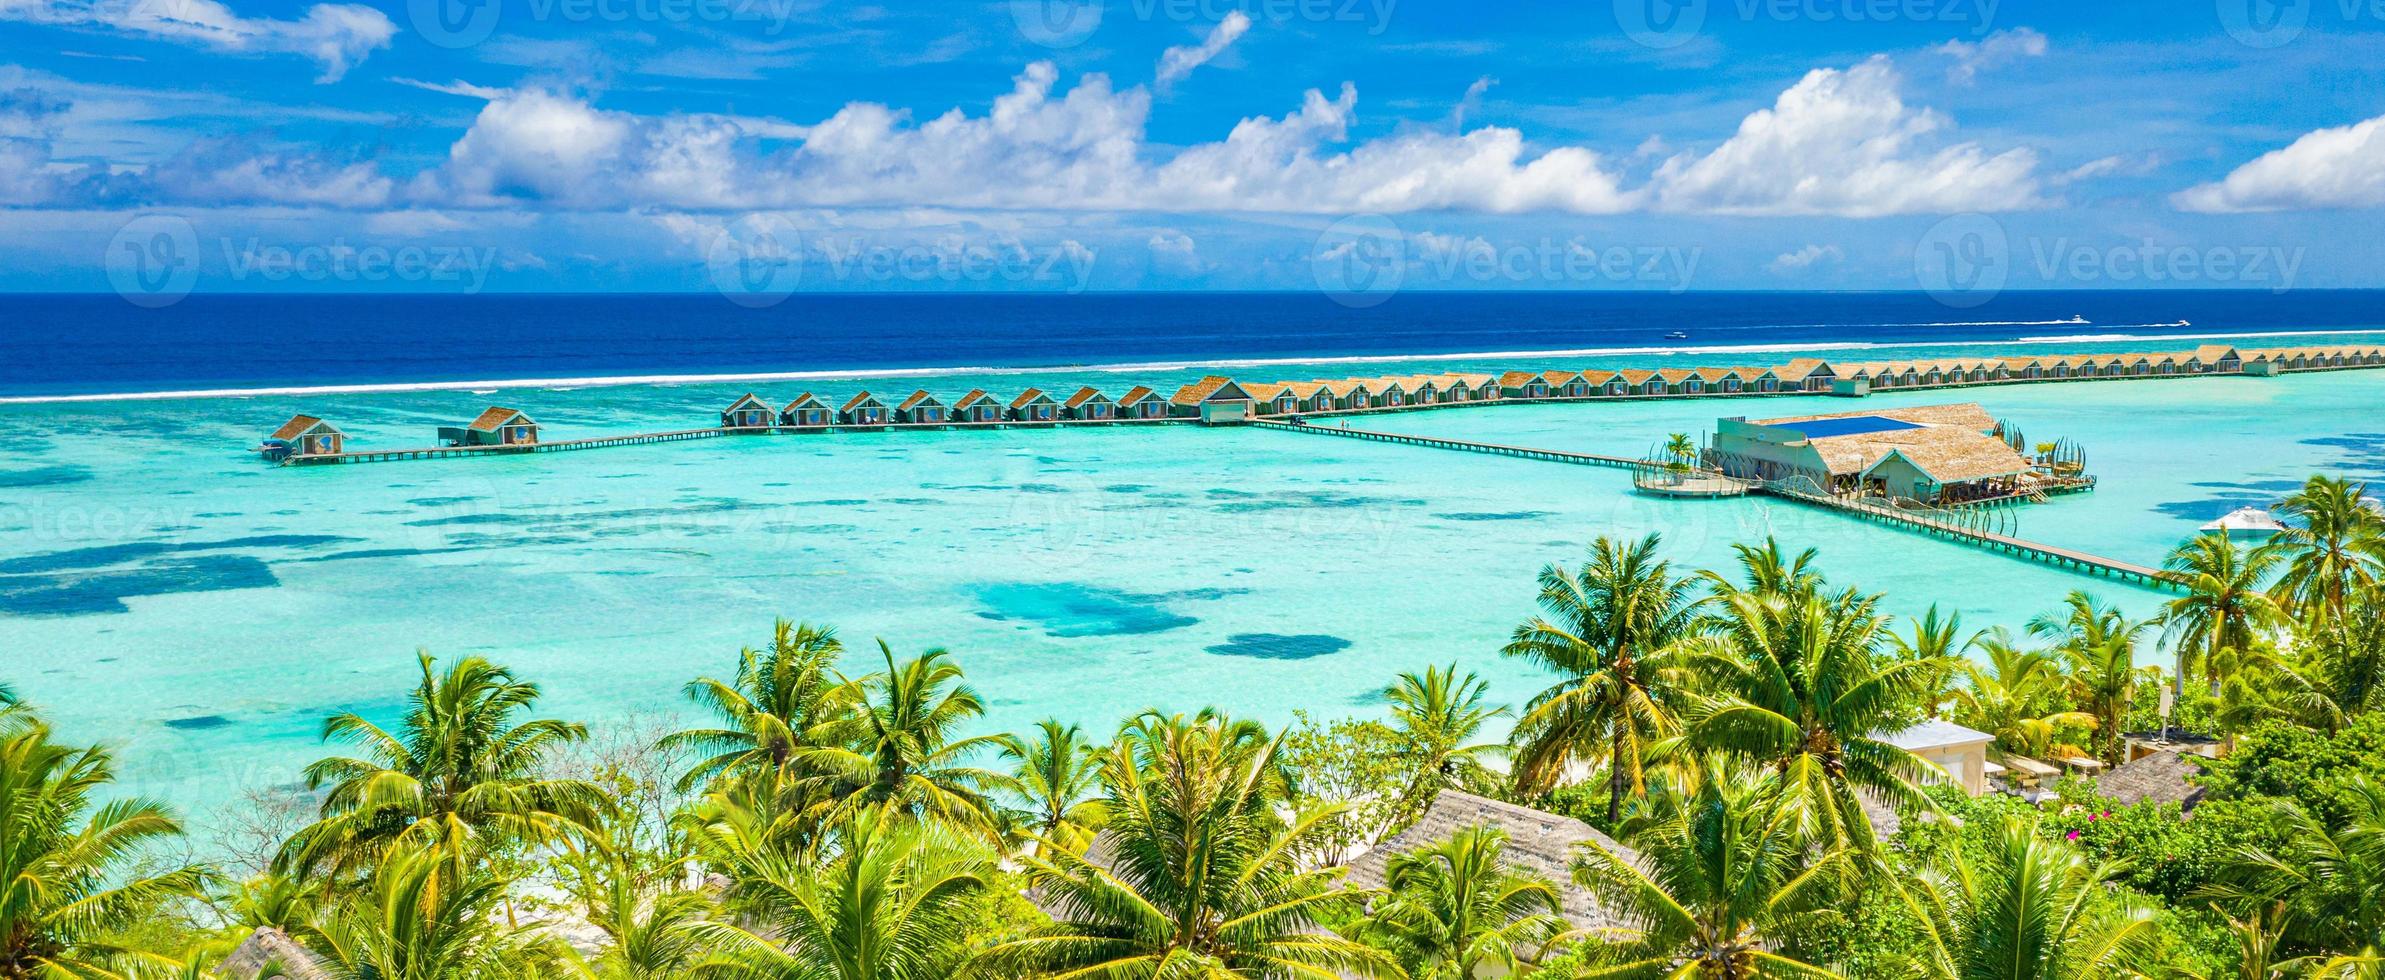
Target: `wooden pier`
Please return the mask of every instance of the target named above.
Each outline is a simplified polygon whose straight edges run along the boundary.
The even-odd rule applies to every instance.
[[[1251,422],[1254,427],[1331,435],[1358,439],[1449,450],[1491,454],[1570,464],[1635,469],[1645,467],[1645,461],[1626,457],[1590,454],[1503,445],[1308,424],[1294,424],[1265,420]]]
[[[1750,488],[1765,495],[1966,544],[2013,557],[2150,588],[2178,591],[2183,587],[2176,578],[2160,570],[2064,548],[1936,520],[1925,515],[1868,505],[1841,497],[1801,490],[1778,481]],[[1646,460],[1334,427],[1259,421],[1253,427],[1279,431],[1306,432],[1403,445],[1490,454],[1545,461],[1641,470],[1649,465]]]
[[[618,435],[506,445],[442,446],[316,454],[293,454],[281,458],[279,466],[382,462],[408,460],[518,455],[664,443],[731,436],[800,435],[846,432],[887,432],[937,430],[967,430],[1189,424],[1195,419],[1171,417],[1152,419],[1120,419],[917,423],[835,424],[818,426],[720,427]]]

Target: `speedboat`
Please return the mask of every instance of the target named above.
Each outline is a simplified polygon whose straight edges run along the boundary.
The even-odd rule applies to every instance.
[[[1666,334],[1665,339],[1673,340],[1682,339],[1689,339],[1689,334],[1679,331],[1675,331]]]

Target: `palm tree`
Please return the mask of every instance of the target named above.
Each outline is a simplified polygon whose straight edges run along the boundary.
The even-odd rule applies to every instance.
[[[2064,700],[2068,684],[2059,660],[2045,653],[2020,648],[2009,633],[2000,628],[1984,634],[1978,645],[1988,656],[1987,666],[1967,662],[1963,668],[1967,684],[1956,693],[1956,718],[1962,724],[1994,734],[1999,750],[2026,756],[2050,755],[2056,737],[2063,728],[2097,728],[2098,716],[2068,708]]]
[[[2027,624],[2031,634],[2056,642],[2055,654],[2070,667],[2069,700],[2095,720],[2100,756],[2109,764],[2119,763],[2128,704],[2137,679],[2155,672],[2134,669],[2135,650],[2141,638],[2157,624],[2129,618],[2116,607],[2099,601],[2081,589],[2067,594],[2061,614],[2040,614]],[[2059,666],[2053,672],[2059,680]]]
[[[2385,890],[2377,886],[2385,880],[2385,785],[2355,775],[2347,791],[2337,795],[2346,812],[2341,820],[2324,819],[2286,797],[2271,800],[2267,822],[2278,844],[2274,850],[2245,844],[2229,857],[2217,894],[2233,905],[2284,903],[2296,913],[2289,919],[2288,936],[2304,949],[2339,951],[2385,948]]]
[[[328,757],[305,768],[309,789],[329,788],[321,804],[321,818],[292,837],[274,859],[277,873],[343,873],[364,868],[395,842],[438,843],[459,865],[468,849],[588,836],[610,806],[601,790],[586,781],[540,777],[552,751],[587,737],[584,726],[550,719],[519,720],[536,708],[538,685],[516,679],[509,670],[476,656],[456,660],[441,674],[427,652],[418,655],[421,678],[395,735],[350,712],[326,719],[321,736],[362,748],[362,757]]]
[[[1697,448],[1691,437],[1685,433],[1672,433],[1668,438],[1662,450],[1668,459],[1668,468],[1676,472],[1686,472],[1694,463],[1697,456]]]
[[[1710,569],[1701,571],[1699,577],[1718,598],[1744,592],[1781,595],[1806,595],[1820,592],[1825,579],[1816,566],[1819,550],[1809,547],[1791,557],[1775,537],[1768,536],[1760,547],[1738,542],[1732,546],[1745,583],[1734,583],[1727,577]]]
[[[2275,509],[2278,513],[2299,522],[2299,526],[2290,525],[2272,541],[2273,546],[2291,556],[2270,594],[2282,607],[2317,628],[2342,619],[2355,592],[2375,586],[2385,565],[2385,520],[2366,498],[2366,485],[2341,478],[2316,475]]]
[[[1740,592],[1722,596],[1711,634],[1693,641],[1691,663],[1716,696],[1696,714],[1687,732],[1691,744],[1740,758],[1778,773],[1785,790],[1788,809],[1824,847],[1852,842],[1868,852],[1875,838],[1855,790],[1876,792],[1892,805],[1930,806],[1914,784],[1937,770],[1914,754],[1878,736],[1893,727],[1917,697],[1930,667],[1918,661],[1876,661],[1874,654],[1885,641],[1886,623],[1877,610],[1878,598],[1849,590],[1838,595]]]
[[[1672,575],[1670,563],[1659,559],[1660,536],[1652,534],[1628,546],[1602,536],[1591,544],[1591,556],[1577,571],[1550,564],[1539,575],[1539,603],[1544,613],[1517,627],[1502,654],[1527,659],[1559,674],[1560,680],[1531,699],[1511,736],[1516,748],[1513,770],[1519,793],[1546,794],[1580,760],[1603,758],[1609,776],[1608,824],[1620,818],[1623,796],[1644,786],[1643,765],[1649,744],[1672,735],[1679,729],[1672,702],[1673,648],[1689,634],[1695,621],[1689,580]]]
[[[116,938],[145,920],[171,899],[198,896],[211,875],[202,867],[185,865],[156,870],[143,866],[144,851],[179,839],[182,828],[160,803],[127,798],[96,805],[93,796],[114,780],[111,755],[100,747],[74,748],[53,742],[49,728],[30,719],[0,734],[0,978],[68,978],[128,976],[145,968],[171,966],[169,959],[119,944]]]
[[[1404,672],[1383,692],[1391,707],[1391,727],[1404,746],[1404,764],[1413,767],[1415,777],[1404,791],[1398,812],[1413,813],[1444,789],[1487,791],[1498,778],[1481,760],[1504,753],[1504,746],[1494,743],[1472,742],[1487,721],[1508,715],[1507,708],[1487,706],[1488,684],[1471,672],[1459,677],[1454,663],[1444,667],[1428,667],[1424,673]]]
[[[1916,662],[1927,665],[1919,684],[1924,693],[1921,706],[1925,719],[1938,719],[1952,695],[1952,683],[1964,661],[1963,653],[1978,643],[1983,633],[1963,634],[1960,613],[1943,613],[1934,603],[1920,619],[1916,620],[1910,637],[1892,635],[1890,639],[1900,660]]]
[[[807,738],[816,726],[840,714],[846,703],[838,696],[846,690],[834,673],[835,662],[844,650],[833,629],[777,620],[769,651],[741,650],[737,674],[731,683],[703,677],[686,685],[688,699],[711,709],[722,721],[722,727],[676,733],[663,740],[664,748],[685,748],[703,756],[679,782],[683,792],[722,776],[756,766],[782,768],[800,750],[811,746]]]
[[[1907,883],[1891,885],[1908,904],[1920,926],[1918,950],[1911,955],[1912,974],[1934,980],[2050,980],[2097,976],[2140,976],[2154,967],[2149,947],[2155,927],[2154,911],[2113,895],[2117,864],[2089,865],[2073,847],[2038,835],[2034,820],[2007,815],[1982,854],[1952,847],[1943,864]]]
[[[1024,832],[1073,852],[1082,853],[1104,822],[1102,802],[1094,796],[1098,790],[1103,753],[1083,737],[1078,726],[1066,725],[1053,718],[1038,723],[1036,739],[1006,737],[1000,754],[1016,765],[1001,785],[1025,804],[1020,816]]]
[[[1655,813],[1632,820],[1625,833],[1639,860],[1594,839],[1582,846],[1572,866],[1576,881],[1593,892],[1637,934],[1596,951],[1593,976],[1729,980],[1766,976],[1835,977],[1834,973],[1776,951],[1777,938],[1817,919],[1853,864],[1857,852],[1847,847],[1815,847],[1793,824],[1774,815],[1781,787],[1776,777],[1737,767],[1720,757],[1705,761],[1709,772],[1688,781],[1688,789],[1659,795]]]
[[[2252,649],[2256,636],[2286,623],[2284,611],[2261,585],[2284,560],[2284,553],[2270,548],[2243,549],[2221,534],[2201,534],[2179,545],[2163,563],[2188,591],[2165,605],[2164,618],[2177,650],[2177,682],[2180,695],[2191,664],[2199,658],[2213,695],[2217,695],[2226,664]]]
[[[983,703],[945,649],[933,649],[898,665],[887,643],[878,642],[887,670],[844,683],[856,711],[819,727],[821,745],[800,751],[793,760],[821,801],[816,818],[821,824],[834,824],[861,808],[891,805],[910,817],[936,817],[992,836],[997,828],[994,805],[986,791],[1002,784],[999,775],[967,765],[969,757],[981,750],[1002,748],[1003,739],[996,735],[956,737],[961,726],[984,713]]]
[[[756,930],[724,922],[701,923],[690,929],[718,951],[694,968],[693,976],[809,980],[923,980],[952,976],[965,954],[975,904],[992,871],[989,854],[940,825],[912,820],[888,809],[873,807],[853,811],[837,826],[833,853],[781,847],[766,841],[749,841],[732,848],[712,847],[705,851],[708,861],[725,872],[732,882],[727,899]]]
[[[2069,690],[2071,701],[2094,719],[2092,724],[2099,744],[2098,756],[2108,765],[2121,764],[2125,739],[2123,733],[2132,695],[2139,679],[2159,676],[2155,669],[2135,667],[2133,647],[2124,641],[2108,641],[2097,645],[2065,648],[2069,662]]]
[[[591,965],[594,975],[609,980],[659,980],[681,976],[707,952],[695,926],[714,912],[714,905],[705,895],[680,887],[686,872],[684,854],[641,854],[621,848],[609,846],[572,851],[559,864],[560,884],[578,906],[583,919],[605,935],[606,947]]]
[[[1484,966],[1496,966],[1502,974],[1515,974],[1524,951],[1547,945],[1565,931],[1558,892],[1548,881],[1513,868],[1503,860],[1507,835],[1494,827],[1463,827],[1446,841],[1390,858],[1386,873],[1387,897],[1360,928],[1360,937],[1392,952],[1411,980],[1472,980]]]
[[[531,926],[509,926],[503,913],[509,882],[474,867],[459,875],[447,852],[406,838],[391,845],[362,887],[334,908],[308,938],[308,945],[333,976],[363,980],[447,980],[458,977],[561,978],[579,975],[577,958],[561,939]]]
[[[1296,855],[1315,846],[1335,813],[1330,807],[1284,819],[1274,809],[1289,797],[1274,741],[1255,726],[1206,711],[1190,718],[1149,713],[1128,726],[1105,758],[1103,779],[1110,824],[1088,857],[1049,847],[1022,859],[1028,879],[1056,920],[1051,926],[995,945],[982,955],[983,967],[1034,974],[1088,977],[1201,977],[1210,980],[1271,980],[1278,977],[1329,977],[1338,971],[1366,976],[1395,977],[1399,970],[1386,954],[1327,931],[1317,923],[1322,912],[1347,898],[1335,885],[1338,870],[1301,868]]]

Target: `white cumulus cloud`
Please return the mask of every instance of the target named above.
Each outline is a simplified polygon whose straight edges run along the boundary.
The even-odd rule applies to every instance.
[[[1735,134],[1706,155],[1683,154],[1667,160],[1652,179],[1658,207],[1668,210],[1748,215],[1825,215],[1855,217],[1970,211],[2006,211],[2043,206],[2035,152],[2021,148],[1992,154],[1973,142],[1941,144],[1952,122],[1933,110],[1908,106],[1900,95],[1901,79],[1887,58],[1876,56],[1847,69],[1816,68],[1779,96],[1774,105],[1746,116]]]
[[[2350,125],[2316,130],[2239,167],[2219,181],[2189,188],[2172,196],[2174,207],[2193,212],[2243,212],[2343,208],[2370,208],[2385,205],[2385,116]]]

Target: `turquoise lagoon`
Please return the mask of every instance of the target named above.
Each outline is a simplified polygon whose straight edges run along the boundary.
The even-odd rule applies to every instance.
[[[1495,654],[1507,631],[1532,610],[1533,576],[1544,563],[1575,561],[1593,536],[1661,533],[1683,567],[1727,566],[1731,543],[1766,536],[1820,549],[1833,581],[1883,591],[1904,615],[1938,602],[1977,626],[2018,624],[2081,586],[2146,615],[2160,597],[2129,587],[1761,499],[1669,503],[1631,495],[1627,473],[1292,433],[1183,427],[752,437],[523,457],[270,469],[244,450],[297,409],[330,416],[360,448],[422,445],[431,431],[497,400],[540,416],[550,438],[700,425],[748,385],[706,384],[7,405],[0,420],[0,676],[43,705],[69,735],[117,744],[134,785],[203,807],[294,779],[327,712],[394,716],[413,671],[412,651],[488,654],[544,684],[552,712],[601,724],[638,712],[680,711],[679,685],[698,674],[721,674],[781,616],[837,625],[865,671],[880,636],[900,655],[947,646],[991,704],[988,728],[1013,729],[1050,715],[1102,729],[1139,708],[1215,706],[1267,720],[1380,711],[1373,695],[1394,672],[1452,660],[1485,674],[1499,699],[1523,701],[1545,680]],[[1704,432],[1718,413],[1790,414],[1974,398],[2036,437],[2082,441],[2103,487],[2025,512],[2024,534],[2149,565],[2200,523],[2242,503],[2266,504],[2314,470],[2385,479],[2385,371],[2286,377],[2046,384],[1841,400],[1792,399],[1501,406],[1366,417],[1357,427],[1636,455],[1674,431]],[[1103,386],[1180,384],[1193,370],[1133,377],[1052,373],[822,383],[822,391]],[[1489,360],[1368,365],[1293,365],[1239,373],[1271,378],[1521,366]],[[778,382],[763,393],[782,402],[801,387]],[[1749,355],[1674,358],[1736,364]]]

